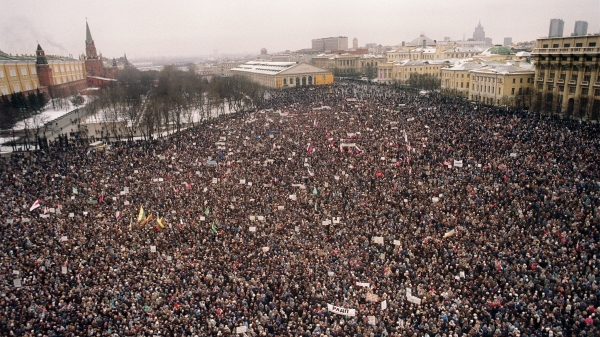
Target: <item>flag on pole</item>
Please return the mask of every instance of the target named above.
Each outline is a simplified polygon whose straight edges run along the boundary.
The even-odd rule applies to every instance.
[[[214,220],[212,220],[211,228],[214,233],[217,233],[217,228],[216,228]]]
[[[32,211],[37,208],[40,207],[40,199],[37,199],[30,208],[30,211]]]
[[[164,228],[163,219],[164,218],[157,218],[157,223],[159,227],[160,225],[160,228]]]
[[[104,192],[102,192],[98,200],[98,203],[102,203],[103,201],[104,196]]]
[[[503,269],[503,268],[498,260],[496,260],[496,264],[497,268],[499,271]]]
[[[145,214],[143,208],[143,206],[140,206],[140,209],[138,217],[138,222],[140,222],[144,220],[145,218]]]
[[[143,226],[147,223],[151,221],[153,217],[153,216],[151,213],[149,216],[142,221],[140,225]]]
[[[76,187],[74,185],[72,188],[72,193],[77,195],[78,193],[78,191]]]
[[[207,217],[210,213],[209,207],[206,207],[205,212],[204,212]]]
[[[312,192],[314,196],[315,195],[319,193],[318,192],[316,188],[317,187],[314,187]]]

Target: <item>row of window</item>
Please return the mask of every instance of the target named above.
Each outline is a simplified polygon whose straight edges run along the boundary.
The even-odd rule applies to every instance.
[[[73,71],[82,71],[81,63],[76,65],[66,65],[66,68],[62,65],[54,67],[55,72],[62,73]],[[8,67],[9,76],[12,78],[17,78],[17,67]],[[29,75],[26,66],[19,67],[21,77],[26,77]],[[37,71],[35,66],[29,66],[29,73],[32,75],[37,75]],[[0,79],[5,78],[4,70],[0,67]]]
[[[594,67],[589,65],[582,67],[575,65],[552,65],[542,64],[540,65],[539,66],[540,70],[548,70],[548,69],[553,71],[556,70],[566,71],[571,70],[574,72],[579,72],[577,71],[583,70],[587,73],[591,73]]]
[[[576,92],[576,86],[569,86],[568,89],[569,94],[575,94]],[[581,95],[588,95],[589,93],[589,88],[581,88]],[[548,91],[552,91],[555,89],[555,85],[549,84],[547,88]],[[559,85],[558,88],[558,92],[564,92],[565,88],[565,86],[563,85]],[[600,89],[595,89],[594,92],[594,96],[600,96]],[[541,82],[538,86],[538,90],[543,90],[543,85]]]
[[[16,67],[9,67],[8,69],[10,77],[12,78],[16,78],[17,76],[17,71]],[[27,67],[23,66],[22,65],[19,69],[22,77],[26,77],[29,75],[27,71]],[[31,75],[35,75],[37,74],[36,67],[33,66],[29,67],[29,68]],[[0,67],[0,79],[6,78],[5,77],[4,70]]]
[[[596,47],[596,42],[589,42],[588,45],[588,47]],[[572,44],[568,43],[564,43],[563,48],[570,48]],[[560,48],[560,44],[554,43],[553,45],[552,43],[552,48]],[[575,46],[573,46],[577,48],[579,47],[583,47],[583,43],[575,43]],[[544,44],[543,43],[542,48],[549,48],[549,44]]]
[[[24,83],[25,88],[25,92],[33,89],[37,89],[37,84],[34,80],[32,87],[31,83],[27,82]],[[12,85],[13,91],[13,93],[17,93],[22,91],[21,85],[20,83],[16,83]],[[9,95],[10,93],[7,86],[0,86],[0,94],[3,95]]]

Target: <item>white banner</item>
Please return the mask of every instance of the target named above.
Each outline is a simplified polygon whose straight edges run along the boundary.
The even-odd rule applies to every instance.
[[[356,286],[365,287],[369,287],[370,285],[370,283],[356,282]]]
[[[349,309],[336,306],[334,306],[331,304],[327,304],[328,310],[330,312],[340,315],[350,316],[354,316],[357,314],[356,313],[355,309]]]
[[[407,300],[412,303],[419,305],[421,304],[421,299],[417,297],[415,297],[411,295],[407,295]]]
[[[374,243],[383,244],[384,242],[383,237],[378,236],[374,236],[376,237],[373,237],[373,241]]]
[[[454,160],[454,166],[457,167],[463,167],[463,163],[461,159],[459,162],[458,160]]]

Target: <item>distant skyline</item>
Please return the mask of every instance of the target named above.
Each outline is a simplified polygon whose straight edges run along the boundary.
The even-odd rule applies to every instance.
[[[85,51],[85,28],[86,16],[98,51],[108,58],[119,57],[126,53],[129,59],[153,57],[188,57],[212,54],[216,50],[221,54],[259,53],[263,47],[271,53],[287,50],[296,50],[311,47],[311,39],[334,36],[347,36],[350,41],[357,37],[360,46],[370,43],[397,45],[423,34],[434,40],[471,38],[479,21],[484,28],[486,37],[491,37],[494,44],[502,44],[505,37],[511,37],[513,42],[530,41],[547,35],[551,18],[564,19],[566,36],[572,34],[576,20],[588,21],[588,33],[595,34],[600,32],[600,0],[578,0],[574,1],[554,0],[524,2],[513,0],[408,1],[396,0],[369,2],[355,0],[331,1],[222,0],[218,1],[194,0],[128,0],[124,1],[108,0],[97,1],[81,0],[0,0],[0,50],[14,54],[34,54],[38,41],[48,54],[70,55],[76,57]]]

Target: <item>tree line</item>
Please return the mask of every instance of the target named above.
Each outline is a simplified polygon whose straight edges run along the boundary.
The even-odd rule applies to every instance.
[[[173,66],[166,66],[160,71],[140,71],[136,69],[124,69],[116,73],[116,82],[103,88],[96,99],[88,103],[85,108],[87,115],[94,115],[104,128],[102,137],[120,140],[124,138],[129,139],[140,137],[147,139],[157,134],[161,135],[179,131],[186,126],[192,126],[211,117],[216,117],[227,109],[231,112],[237,112],[253,109],[261,102],[264,95],[264,88],[243,77],[238,76],[228,77],[214,77],[210,80],[197,74],[194,66],[190,65],[186,71]]]
[[[40,113],[43,109],[46,103],[46,99],[43,93],[39,91],[31,92],[26,95],[23,92],[15,93],[11,95],[2,95],[0,98],[0,129],[10,129],[19,121]]]

